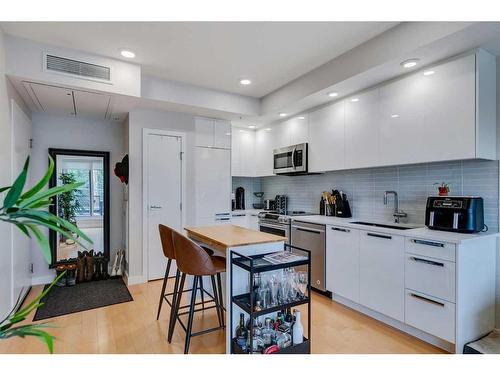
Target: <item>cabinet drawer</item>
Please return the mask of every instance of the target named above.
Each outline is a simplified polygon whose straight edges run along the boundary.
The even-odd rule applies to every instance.
[[[405,295],[405,323],[416,328],[447,341],[453,343],[455,342],[455,304],[411,290],[407,289]]]
[[[405,283],[405,287],[413,290],[451,302],[455,302],[455,263],[414,254],[406,254]]]
[[[416,238],[406,238],[405,251],[408,253],[442,259],[454,262],[455,260],[455,245],[448,243],[439,241],[418,239]]]

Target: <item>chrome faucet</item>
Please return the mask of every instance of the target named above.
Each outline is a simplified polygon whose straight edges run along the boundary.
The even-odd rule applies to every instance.
[[[405,217],[407,217],[407,213],[406,213],[399,209],[399,200],[398,193],[395,191],[385,191],[384,196],[384,205],[388,205],[388,195],[394,195],[394,210],[393,215],[395,223],[399,223],[400,222],[400,218]]]

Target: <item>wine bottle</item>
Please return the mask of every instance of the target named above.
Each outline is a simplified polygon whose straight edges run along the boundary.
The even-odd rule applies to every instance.
[[[248,335],[248,331],[245,325],[245,318],[243,313],[241,313],[240,316],[240,322],[236,330],[236,339],[238,346],[243,349],[241,350],[246,350],[247,339]]]

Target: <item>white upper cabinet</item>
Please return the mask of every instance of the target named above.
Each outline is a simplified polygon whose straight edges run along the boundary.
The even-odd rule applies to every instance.
[[[347,168],[355,168],[370,167],[379,165],[379,132],[380,128],[379,123],[379,90],[375,89],[351,97],[345,100],[345,163]]]
[[[341,169],[345,168],[345,149],[344,144],[345,140],[344,127],[344,102],[341,101],[320,109],[309,114],[309,140],[308,157],[309,171],[316,172]]]
[[[424,131],[424,115],[423,111],[424,105],[425,91],[424,76],[420,74],[408,77],[389,84],[380,88],[379,92],[380,106],[380,131],[379,136],[380,148],[379,159],[381,165],[412,163],[420,161],[424,147],[423,144],[430,135]]]
[[[307,143],[309,140],[309,133],[308,114],[303,114],[305,115],[298,116],[291,119],[285,123],[286,125],[287,131],[289,138],[289,145],[293,145],[303,143]]]
[[[224,120],[215,120],[214,147],[218,148],[229,149],[231,148],[231,122]]]
[[[274,137],[275,133],[274,129],[270,128],[265,128],[263,129],[259,129],[255,134],[255,175],[259,177],[268,176],[273,175],[273,150],[275,146]]]
[[[212,119],[210,118],[196,117],[195,120],[196,146],[203,147],[229,149],[231,148],[231,125],[229,121]]]
[[[255,176],[256,165],[255,158],[255,131],[240,129],[235,127],[233,130],[231,150],[232,148],[231,157],[231,172],[232,176],[249,177]]]
[[[425,93],[424,106],[422,110],[423,115],[422,132],[432,136],[426,136],[421,145],[428,151],[421,154],[422,161],[450,160],[457,159],[467,159],[476,157],[475,116],[476,103],[475,98],[475,55],[469,55],[464,57],[427,70],[428,73],[433,70],[434,74],[426,76],[421,73],[417,74],[425,81]]]

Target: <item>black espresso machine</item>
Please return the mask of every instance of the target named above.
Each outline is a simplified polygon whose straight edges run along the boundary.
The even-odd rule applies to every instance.
[[[451,196],[447,197],[428,197],[426,209],[425,225],[430,229],[466,233],[476,233],[487,229],[484,223],[483,198],[479,197]]]

